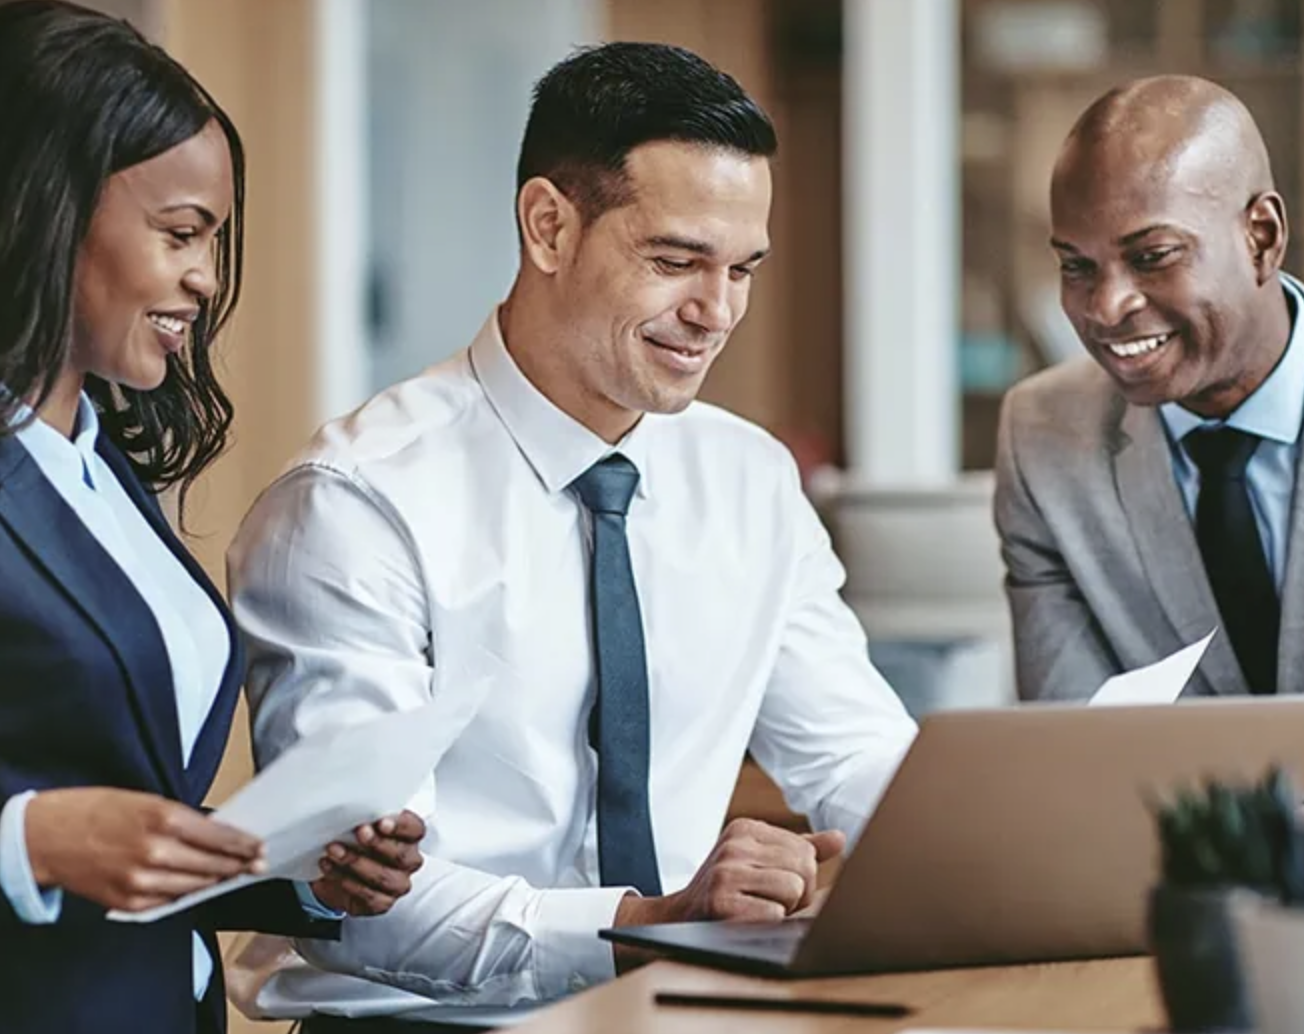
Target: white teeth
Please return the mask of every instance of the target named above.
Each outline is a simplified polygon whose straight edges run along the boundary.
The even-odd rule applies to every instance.
[[[1154,351],[1170,339],[1173,335],[1170,333],[1108,345],[1109,350],[1118,357],[1134,357]]]
[[[664,344],[663,347],[683,357],[690,358],[695,358],[700,354],[694,351],[669,344]]]
[[[188,324],[184,320],[174,317],[157,314],[150,314],[149,319],[163,330],[169,333],[180,336],[185,334]]]

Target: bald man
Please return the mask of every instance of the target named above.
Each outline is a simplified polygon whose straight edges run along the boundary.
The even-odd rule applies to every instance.
[[[1296,497],[1304,397],[1304,341],[1300,341],[1301,286],[1280,269],[1287,240],[1286,206],[1274,187],[1267,151],[1249,111],[1228,91],[1198,78],[1164,77],[1138,81],[1105,94],[1084,113],[1062,146],[1051,186],[1052,246],[1061,266],[1062,304],[1090,356],[1038,374],[1011,390],[1003,407],[998,448],[996,509],[1015,631],[1020,694],[1025,698],[1084,700],[1110,675],[1155,661],[1218,628],[1186,695],[1298,692],[1304,685],[1304,501]]]

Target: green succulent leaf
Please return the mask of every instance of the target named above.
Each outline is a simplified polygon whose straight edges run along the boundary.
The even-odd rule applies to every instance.
[[[1283,901],[1304,904],[1304,832],[1299,823],[1300,798],[1287,774],[1275,766],[1257,783],[1246,785],[1210,780],[1198,787],[1179,787],[1166,798],[1149,795],[1146,802],[1154,818],[1160,849],[1162,876],[1167,884],[1186,887],[1214,887],[1247,886],[1277,894]]]

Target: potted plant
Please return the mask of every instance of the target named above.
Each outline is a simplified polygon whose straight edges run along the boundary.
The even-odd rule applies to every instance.
[[[1288,817],[1289,833],[1284,840],[1270,893],[1236,900],[1232,908],[1243,980],[1250,993],[1255,1026],[1259,1034],[1300,1034],[1304,1029],[1304,852],[1304,832],[1301,828],[1299,806],[1289,807],[1291,796],[1288,788],[1282,792],[1290,812]]]
[[[1297,900],[1292,905],[1256,897],[1236,902],[1233,911],[1239,951],[1245,982],[1249,991],[1258,1034],[1300,1034],[1304,1029],[1304,909]]]
[[[1300,836],[1295,817],[1299,800],[1285,774],[1274,768],[1257,785],[1237,786],[1212,781],[1153,805],[1161,849],[1161,877],[1150,898],[1149,931],[1161,992],[1173,1032],[1244,1031],[1251,1029],[1253,1014],[1240,966],[1231,904],[1236,892],[1281,897],[1287,887],[1304,887]]]

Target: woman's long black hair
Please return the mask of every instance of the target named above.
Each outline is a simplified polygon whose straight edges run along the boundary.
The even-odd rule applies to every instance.
[[[235,184],[233,214],[216,236],[218,292],[203,305],[187,350],[168,358],[167,376],[157,390],[135,391],[88,376],[85,389],[100,410],[104,432],[127,455],[142,480],[155,491],[179,482],[183,493],[226,446],[233,408],[214,375],[209,349],[237,303],[242,265],[244,152],[236,127],[211,96],[181,65],[123,21],[58,0],[15,0],[0,4],[0,388],[0,435],[8,432],[23,400],[43,404],[68,360],[73,328],[74,278],[77,259],[106,180],[115,173],[151,159],[198,134],[212,120],[222,128],[230,149]]]

